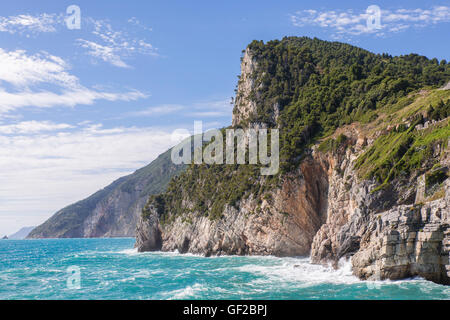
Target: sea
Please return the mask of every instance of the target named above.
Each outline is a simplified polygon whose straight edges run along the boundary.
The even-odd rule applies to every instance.
[[[285,258],[254,256],[236,256],[206,257],[168,252],[138,253],[133,247],[135,240],[131,238],[119,238],[115,239],[62,239],[40,240],[0,240],[0,299],[21,300],[25,299],[42,300],[91,300],[190,299],[286,299],[293,300],[346,299],[368,300],[375,299],[450,299],[450,287],[436,284],[419,278],[396,281],[361,281],[352,275],[350,262],[342,261],[339,270],[310,264],[309,257]]]

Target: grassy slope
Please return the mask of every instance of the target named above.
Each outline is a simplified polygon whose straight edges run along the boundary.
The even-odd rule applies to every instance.
[[[450,126],[448,118],[426,128],[418,131],[415,126],[419,124],[421,116],[427,117],[427,110],[431,104],[435,106],[441,100],[446,101],[450,100],[450,91],[436,90],[428,90],[402,99],[396,104],[387,106],[379,110],[379,118],[372,125],[368,125],[367,132],[369,136],[378,132],[384,132],[365,153],[357,159],[356,166],[362,178],[375,178],[383,187],[394,179],[401,176],[407,176],[416,171],[423,173],[427,171],[439,161],[439,157],[433,157],[434,150],[440,144],[441,156],[446,148],[450,134]]]

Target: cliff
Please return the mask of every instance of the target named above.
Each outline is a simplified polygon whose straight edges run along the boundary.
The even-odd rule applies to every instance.
[[[411,131],[421,137],[425,137],[443,130],[447,132],[445,140],[431,140],[428,145],[432,151],[424,161],[420,169],[415,172],[392,179],[389,184],[380,185],[373,179],[361,178],[361,170],[356,167],[366,153],[374,151],[377,140],[367,143],[369,128],[353,127],[353,141],[360,141],[345,150],[341,149],[342,154],[329,153],[330,165],[327,220],[314,237],[311,252],[311,263],[338,265],[340,259],[351,259],[354,274],[363,279],[377,280],[390,279],[400,279],[419,276],[438,283],[449,284],[450,276],[449,244],[450,180],[447,174],[449,162],[448,137],[449,123],[448,119],[441,124],[437,123],[426,132],[416,128]],[[344,128],[343,130],[350,137],[352,132]],[[411,148],[423,148],[416,145],[412,144]],[[441,177],[436,180],[429,178],[435,176]],[[412,161],[403,156],[403,160]]]
[[[161,155],[150,164],[130,175],[119,179],[91,196],[67,207],[62,209],[41,225],[32,230],[26,238],[81,238],[104,237],[134,237],[137,222],[144,206],[149,196],[163,192],[171,178],[184,170],[184,165],[175,165],[170,161],[170,150]]]
[[[325,168],[312,160],[303,162],[297,173],[287,176],[280,186],[273,189],[262,197],[256,197],[252,195],[246,199],[242,199],[238,206],[226,205],[221,213],[224,218],[218,219],[212,219],[195,208],[195,204],[186,197],[183,201],[183,206],[191,212],[173,218],[173,221],[161,221],[158,209],[151,200],[145,209],[137,230],[137,240],[136,245],[140,251],[160,250],[167,251],[177,250],[182,253],[187,252],[206,255],[236,254],[241,255],[249,254],[262,255],[295,256],[308,254],[315,233],[324,222],[325,218],[327,181]]]
[[[345,44],[306,38],[286,38],[280,41],[252,42],[244,52],[233,114],[233,128],[278,128],[280,132],[280,172],[274,176],[260,176],[257,165],[192,165],[180,176],[172,180],[166,192],[150,198],[137,225],[136,246],[140,252],[156,250],[187,252],[206,255],[247,254],[286,256],[311,255],[312,263],[334,264],[343,258],[352,259],[353,272],[362,279],[397,279],[418,275],[439,283],[448,283],[448,192],[450,91],[440,89],[450,78],[449,64],[416,55],[393,57],[386,54],[378,55]]]
[[[24,227],[15,233],[10,235],[8,239],[17,240],[25,239],[28,235],[35,227]]]

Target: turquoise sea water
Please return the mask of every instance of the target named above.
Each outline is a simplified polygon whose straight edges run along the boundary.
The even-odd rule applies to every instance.
[[[239,257],[228,256],[207,258],[173,253],[138,253],[133,249],[134,239],[81,239],[0,241],[0,299],[450,299],[450,288],[419,279],[415,279],[403,281],[363,282],[352,276],[347,262],[339,271],[309,264],[309,258]],[[76,274],[68,273],[68,268],[80,271],[80,288],[76,290]]]

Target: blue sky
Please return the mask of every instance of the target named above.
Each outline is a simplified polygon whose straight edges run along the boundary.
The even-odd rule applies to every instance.
[[[0,180],[0,234],[11,234],[21,227],[40,224],[60,208],[85,197],[116,179],[148,163],[172,145],[171,134],[176,127],[193,130],[193,120],[203,120],[204,129],[230,125],[232,107],[229,102],[234,92],[240,68],[241,51],[254,39],[267,41],[288,36],[307,36],[350,43],[377,53],[387,52],[393,55],[413,53],[450,61],[450,1],[215,1],[23,1],[17,0],[0,3],[0,136]],[[81,29],[69,30],[65,22],[66,8],[74,3],[81,9]],[[368,29],[366,10],[371,5],[377,5],[381,11],[381,25],[379,29]]]

